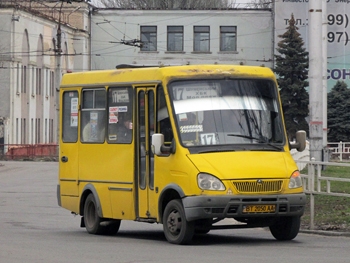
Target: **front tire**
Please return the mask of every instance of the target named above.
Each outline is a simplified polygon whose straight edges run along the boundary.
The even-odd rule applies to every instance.
[[[300,222],[301,220],[299,216],[294,216],[290,217],[281,217],[276,220],[269,228],[272,235],[278,240],[282,241],[291,240],[295,238],[298,235],[300,227]]]
[[[176,244],[187,244],[192,240],[194,233],[195,226],[195,222],[189,222],[186,220],[185,213],[181,200],[176,199],[171,201],[166,205],[163,216],[163,228],[166,239],[171,243]]]
[[[96,201],[93,194],[89,194],[87,198],[86,199],[84,206],[84,223],[87,231],[91,234],[104,234],[105,230],[103,226],[101,226],[102,219],[98,215]]]

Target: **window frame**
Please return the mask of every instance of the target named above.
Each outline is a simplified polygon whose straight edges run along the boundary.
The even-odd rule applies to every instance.
[[[181,26],[178,25],[174,26],[167,26],[167,51],[170,52],[183,52],[184,50],[184,26]],[[178,50],[178,46],[180,43],[181,48],[179,49]],[[180,38],[182,39],[180,41],[176,41]]]
[[[220,51],[223,52],[236,52],[237,50],[237,26],[220,26]],[[230,41],[229,38],[233,36],[233,40]],[[228,42],[228,46],[227,44]]]
[[[202,26],[193,26],[193,51],[196,52],[210,52],[210,26],[206,26],[200,25]],[[204,38],[205,42],[201,42],[203,41],[202,38],[205,37],[206,35],[206,38]],[[204,51],[203,49],[204,46]]]
[[[103,87],[97,87],[92,89],[83,89],[81,93],[81,109],[80,128],[81,126],[80,133],[80,138],[81,142],[86,143],[102,143],[105,141],[106,117],[106,108],[107,102],[106,89]],[[91,120],[94,115],[97,119],[93,119],[96,123],[96,138],[90,139],[94,137],[90,132],[89,139],[83,137],[86,137],[85,133],[85,129],[88,123],[92,124]],[[104,106],[98,105],[96,104],[97,98],[96,91],[104,91],[104,96],[102,97],[104,102]],[[85,105],[86,101],[85,100],[86,95],[87,97],[88,92],[92,92],[92,105]],[[90,113],[90,121],[85,123],[87,116],[84,114]],[[91,126],[91,130],[95,130],[92,128]],[[102,113],[100,118],[100,113]]]
[[[61,134],[63,143],[76,143],[78,140],[78,131],[79,115],[78,111],[79,105],[79,94],[77,90],[68,90],[63,92],[62,99],[62,128],[61,126],[62,132]]]
[[[151,52],[157,51],[157,26],[140,26],[140,30],[141,42],[143,43],[140,50],[142,51]],[[146,45],[144,44],[146,41]]]
[[[114,86],[108,86],[107,95],[107,111],[108,115],[107,128],[107,135],[106,139],[107,143],[112,144],[131,144],[133,140],[133,129],[130,129],[131,134],[131,138],[120,138],[121,127],[119,127],[124,125],[123,120],[126,117],[121,118],[120,114],[124,115],[128,115],[132,123],[134,116],[134,98],[135,94],[132,85]],[[115,114],[115,108],[118,108],[118,112],[119,113]],[[112,93],[116,91],[115,95]]]

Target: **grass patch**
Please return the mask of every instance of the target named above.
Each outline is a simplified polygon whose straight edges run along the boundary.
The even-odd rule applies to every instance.
[[[350,231],[350,197],[344,197],[325,195],[315,195],[315,208],[314,223],[315,229],[324,230],[329,230]],[[322,177],[350,178],[350,167],[332,166],[327,166],[327,168],[321,172]],[[346,193],[350,194],[350,183],[344,182],[336,182],[332,181],[330,189],[332,193]],[[310,196],[307,194],[307,203],[304,216],[302,218],[302,228],[309,229],[310,225]],[[327,187],[326,181],[321,181],[321,191],[326,193]],[[307,168],[302,171],[303,175],[308,173]],[[315,189],[317,189],[317,185],[315,185]]]

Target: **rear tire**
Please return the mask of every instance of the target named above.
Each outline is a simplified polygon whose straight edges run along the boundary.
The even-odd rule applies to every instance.
[[[98,215],[96,201],[93,194],[89,194],[85,201],[84,208],[84,223],[87,231],[91,234],[97,234],[97,235],[106,233],[105,232],[105,227],[101,225],[102,219]]]
[[[189,243],[192,239],[194,234],[195,225],[195,221],[189,222],[186,219],[184,209],[181,201],[177,199],[171,201],[166,205],[163,216],[163,228],[166,239],[171,243],[176,244],[185,244]]]
[[[300,227],[300,222],[301,220],[299,216],[293,216],[291,217],[281,217],[277,219],[276,220],[273,225],[270,226],[270,231],[273,236],[278,240],[282,241],[291,240],[295,238],[298,235]]]

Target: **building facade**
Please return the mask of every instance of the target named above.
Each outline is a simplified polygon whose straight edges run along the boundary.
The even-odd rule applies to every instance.
[[[5,144],[5,148],[18,144],[57,144],[57,134],[58,84],[62,74],[76,69],[83,70],[90,70],[89,49],[88,6],[80,7],[80,15],[76,15],[77,7],[70,6],[67,10],[66,5],[47,6],[39,3],[35,5],[36,1],[15,1],[16,5],[11,1],[1,1],[0,6],[0,122],[1,135],[0,144]],[[68,18],[79,27],[67,23]],[[74,12],[75,17],[69,14]]]
[[[91,18],[91,31],[92,51],[91,55],[92,69],[109,69],[114,68],[119,64],[148,65],[172,65],[195,64],[231,64],[272,66],[273,56],[273,16],[271,10],[234,9],[230,10],[129,10],[107,9],[94,9]]]

